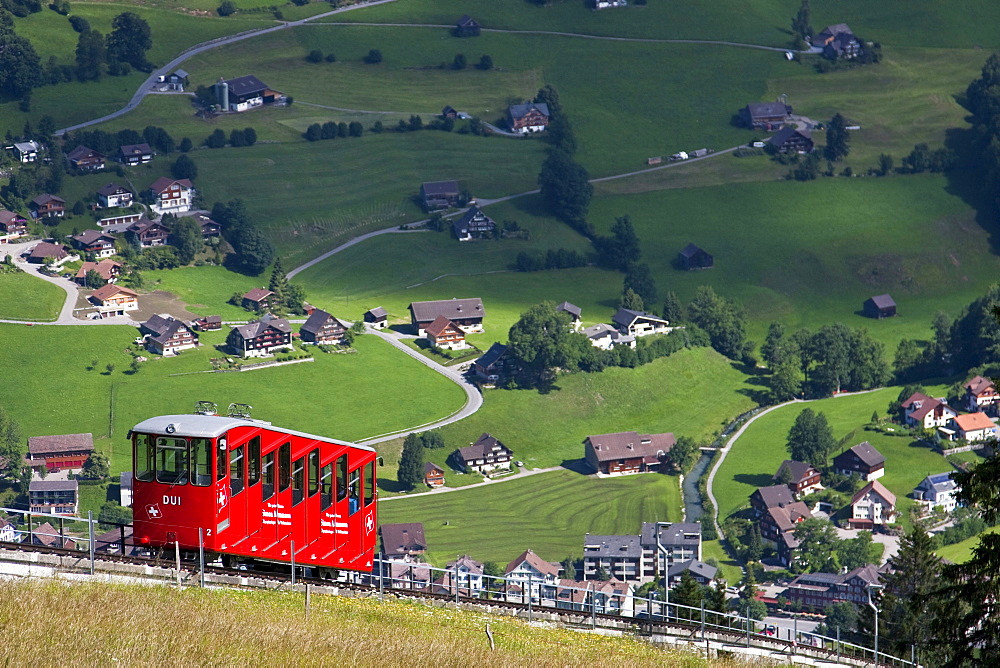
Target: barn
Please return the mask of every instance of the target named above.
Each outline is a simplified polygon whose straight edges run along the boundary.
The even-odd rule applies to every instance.
[[[686,270],[690,270],[706,268],[711,268],[714,264],[714,257],[694,244],[688,244],[685,248],[680,251],[678,255],[678,261],[681,267]]]
[[[863,312],[866,317],[878,319],[896,316],[896,304],[889,294],[882,295],[874,296],[865,301],[863,305]]]

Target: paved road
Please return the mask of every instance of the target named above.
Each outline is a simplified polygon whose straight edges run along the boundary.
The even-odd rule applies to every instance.
[[[453,492],[506,482],[511,480],[554,471],[565,470],[564,467],[549,467],[551,468],[533,469],[522,469],[516,474],[504,476],[496,480],[486,479],[482,482],[460,487],[441,487],[425,492],[388,497],[380,497],[378,501],[383,502],[395,499],[408,499],[423,496]]]

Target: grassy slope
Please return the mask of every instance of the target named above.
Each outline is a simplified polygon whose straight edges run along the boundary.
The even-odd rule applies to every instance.
[[[61,288],[21,271],[14,273],[0,273],[0,318],[7,319],[45,321],[55,320],[64,302],[65,294]]]
[[[448,444],[461,445],[474,441],[482,432],[489,432],[501,440],[531,467],[548,467],[583,458],[583,441],[587,435],[632,430],[642,433],[672,432],[693,437],[701,442],[709,442],[716,431],[738,414],[753,406],[747,395],[746,377],[727,360],[710,349],[694,349],[676,353],[672,356],[635,369],[610,368],[600,373],[564,375],[556,380],[557,389],[544,395],[531,390],[495,390],[487,392],[484,406],[476,415],[443,429]]]
[[[568,471],[557,471],[482,487],[416,498],[384,501],[379,508],[381,523],[423,522],[429,546],[428,561],[440,567],[458,554],[467,553],[477,559],[506,563],[529,547],[549,561],[560,560],[569,555],[580,557],[585,533],[602,534],[638,533],[643,521],[681,521],[683,514],[677,477],[654,474],[605,479],[584,476]]]
[[[958,543],[942,547],[936,551],[937,555],[954,563],[964,563],[971,559],[973,551],[979,544],[981,534],[967,539]],[[986,530],[984,533],[993,533],[1000,531],[1000,527],[993,527]]]
[[[26,580],[3,583],[0,619],[5,626],[23,625],[23,636],[40,664],[64,663],[71,654],[75,663],[93,665],[105,663],[110,653],[128,665],[162,663],[165,656],[184,657],[186,662],[198,665],[342,665],[346,666],[419,664],[452,667],[475,665],[519,666],[605,665],[626,667],[731,665],[727,663],[707,663],[693,654],[659,648],[638,640],[583,634],[569,630],[541,629],[508,617],[439,609],[413,602],[313,595],[309,618],[304,617],[301,593],[192,589],[181,591],[168,587],[80,583],[70,588],[61,584]],[[3,661],[16,663],[23,650],[7,643],[0,652]],[[497,643],[492,652],[482,630],[488,623]],[[39,620],[38,624],[22,625],[26,616]],[[54,624],[67,633],[49,633]]]

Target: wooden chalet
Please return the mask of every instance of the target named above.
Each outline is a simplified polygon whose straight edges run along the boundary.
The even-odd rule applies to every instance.
[[[108,208],[127,207],[132,205],[134,199],[134,195],[129,189],[114,183],[109,183],[97,190],[98,201],[103,208]]]
[[[424,483],[429,487],[434,488],[443,486],[445,482],[445,470],[441,467],[431,462],[426,462],[424,465]]]
[[[459,37],[472,37],[480,35],[481,28],[481,24],[469,15],[464,15],[456,22],[455,35]]]
[[[31,250],[27,258],[28,262],[34,264],[45,264],[48,260],[55,266],[60,266],[71,258],[71,256],[67,248],[61,244],[45,242],[39,242]]]
[[[4,209],[0,209],[0,236],[6,238],[0,239],[0,243],[6,243],[9,237],[20,236],[27,233],[27,219],[13,212]]]
[[[767,140],[767,144],[774,150],[779,153],[810,153],[814,148],[814,142],[809,132],[791,127],[785,127]]]
[[[850,503],[851,513],[848,523],[851,528],[872,530],[875,526],[892,523],[896,515],[896,497],[878,481],[874,480],[868,483],[854,495]]]
[[[323,344],[343,344],[345,335],[348,330],[348,325],[324,310],[316,309],[300,328],[300,338],[304,343]]]
[[[139,309],[138,300],[138,292],[109,283],[94,291],[89,298],[91,302],[99,307],[99,313],[101,318],[125,315],[127,311]]]
[[[879,319],[896,316],[897,312],[897,308],[896,304],[889,294],[874,296],[865,301],[863,305],[863,314],[867,317]]]
[[[989,410],[994,410],[1000,398],[995,385],[991,379],[980,376],[976,376],[963,385],[966,392],[964,399],[968,411],[975,412]]]
[[[221,225],[205,214],[197,213],[191,216],[199,226],[201,230],[202,239],[207,239],[221,236]]]
[[[619,432],[608,434],[586,436],[584,443],[585,449],[584,458],[592,470],[603,475],[618,475],[659,471],[665,456],[677,441],[672,433],[641,435],[636,432]]]
[[[143,248],[153,247],[165,245],[169,238],[170,232],[168,228],[160,222],[145,219],[141,219],[126,228],[126,236],[132,241]]]
[[[506,362],[506,355],[507,347],[495,341],[485,354],[476,360],[473,366],[474,373],[480,378],[489,382],[496,382],[501,378],[505,370]]]
[[[115,255],[116,251],[115,246],[115,237],[109,233],[98,230],[89,229],[70,237],[71,242],[75,248],[87,253],[92,253],[98,258],[106,258]]]
[[[576,331],[580,328],[582,321],[582,309],[579,307],[565,300],[556,306],[556,311],[567,313],[571,319],[571,326],[574,331]]]
[[[612,322],[622,334],[628,335],[636,338],[661,333],[668,333],[671,329],[667,320],[645,312],[622,308],[612,317]]]
[[[264,288],[255,288],[242,295],[242,308],[258,311],[263,311],[271,307],[272,303],[272,299],[276,294]]]
[[[106,165],[106,156],[81,144],[65,155],[73,169],[82,173],[89,173],[104,170]]]
[[[388,314],[383,307],[376,307],[365,312],[363,316],[364,322],[375,329],[385,329],[387,325]]]
[[[123,165],[133,166],[141,164],[147,164],[153,160],[154,153],[148,143],[140,143],[138,144],[121,146],[119,150],[119,160]]]
[[[458,325],[447,318],[446,316],[440,315],[430,324],[426,328],[426,337],[432,346],[441,349],[457,350],[464,349],[469,347],[465,339],[465,332]]]
[[[286,319],[276,317],[268,313],[259,319],[240,326],[233,327],[227,337],[227,345],[242,357],[259,357],[268,356],[279,350],[292,349],[292,328]]]
[[[29,140],[24,142],[16,142],[11,146],[6,147],[12,151],[15,158],[22,163],[31,163],[37,161],[41,148],[40,144],[33,140]]]
[[[861,52],[861,43],[847,24],[842,23],[827,26],[812,39],[812,46],[822,48],[823,57],[831,60],[844,59],[853,59],[859,56]]]
[[[77,284],[86,287],[101,287],[98,285],[88,285],[88,274],[93,272],[99,275],[104,284],[115,282],[120,277],[123,268],[123,264],[107,258],[95,262],[84,262],[78,271],[74,279]]]
[[[508,110],[508,125],[512,133],[526,134],[544,131],[548,126],[550,119],[550,113],[546,103],[538,103],[531,102],[523,104],[509,105]]]
[[[460,206],[461,192],[458,182],[454,180],[446,180],[448,181],[426,182],[421,184],[419,195],[425,211],[430,211]]]
[[[150,185],[149,192],[153,202],[151,208],[159,214],[170,213],[174,214],[188,212],[191,208],[195,191],[190,179],[172,179],[165,177],[160,177]]]
[[[802,496],[821,489],[821,476],[819,470],[807,463],[791,460],[784,460],[773,478],[777,484],[787,477],[787,485],[794,495]]]
[[[687,270],[710,268],[714,266],[714,257],[710,254],[694,244],[689,244],[678,253],[678,261],[681,268]]]
[[[154,353],[165,356],[174,355],[184,350],[198,347],[198,337],[184,322],[167,315],[154,315],[139,325],[140,333],[144,336],[146,348]]]
[[[457,449],[453,454],[454,461],[460,467],[470,471],[475,471],[485,474],[500,469],[506,470],[510,469],[513,456],[513,452],[497,439],[488,433],[483,433],[477,441],[466,447]]]
[[[382,557],[386,559],[405,559],[423,554],[427,549],[428,545],[424,535],[424,528],[422,523],[384,523],[379,528],[379,533],[381,537]]]
[[[475,333],[483,331],[483,320],[485,316],[485,311],[481,298],[466,298],[446,300],[418,302],[414,302],[409,305],[412,325],[418,336],[425,336],[427,326],[434,322],[439,316],[443,316],[457,325],[466,333]]]
[[[745,126],[752,129],[768,130],[777,129],[783,126],[785,122],[789,120],[792,112],[792,107],[780,101],[751,103],[741,110],[741,117]]]
[[[491,238],[495,237],[497,225],[493,220],[477,207],[473,206],[462,216],[453,223],[453,231],[456,238],[460,241],[467,241],[475,239]]]
[[[449,119],[454,120],[457,118],[458,114],[457,110],[450,105],[446,105],[442,110],[441,114],[441,118],[445,120]]]
[[[65,216],[65,200],[57,196],[48,193],[44,193],[31,200],[30,206],[36,218],[61,217]]]
[[[883,476],[885,472],[885,457],[879,453],[869,442],[865,441],[856,445],[833,458],[834,469],[839,473],[846,475],[859,475],[863,480],[872,481]]]
[[[75,470],[81,469],[84,463],[94,450],[93,437],[91,433],[80,433],[46,436],[36,436],[28,438],[28,452],[26,458],[26,464],[31,468],[35,469],[43,467],[48,471]]]
[[[192,322],[192,326],[201,331],[214,331],[222,329],[222,316],[214,315],[200,317]]]

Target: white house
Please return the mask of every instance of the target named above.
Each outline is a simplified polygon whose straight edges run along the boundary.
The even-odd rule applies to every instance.
[[[13,151],[15,158],[22,163],[29,163],[34,162],[38,159],[38,154],[41,148],[39,144],[32,140],[24,142],[17,142],[7,148]]]
[[[985,408],[995,406],[1000,399],[1000,393],[998,393],[994,383],[988,378],[981,376],[976,376],[963,386],[966,390],[966,394],[965,399],[968,411],[973,412],[981,411]]]
[[[539,556],[529,549],[509,563],[505,570],[505,576],[508,580],[508,587],[515,584],[525,593],[530,586],[530,593],[533,598],[555,599],[555,588],[558,584],[559,574],[562,569],[561,564],[543,561]]]
[[[467,555],[462,555],[457,559],[447,563],[446,568],[451,577],[457,582],[460,589],[466,589],[472,592],[482,591],[483,585],[484,564],[473,559]],[[457,572],[457,579],[455,576]]]
[[[669,325],[669,321],[648,313],[622,308],[613,316],[612,321],[618,328],[620,332],[637,338],[658,333],[668,333],[672,329]]]
[[[851,511],[850,525],[854,528],[865,528],[870,529],[877,525],[883,525],[893,522],[896,514],[896,497],[882,485],[878,480],[867,483],[853,498],[850,505]]]
[[[187,179],[174,180],[166,177],[159,177],[150,187],[150,194],[153,201],[151,208],[159,214],[170,213],[176,214],[190,211],[195,191],[191,181]]]
[[[132,507],[133,476],[133,472],[129,471],[120,473],[120,505],[124,507]]]
[[[96,191],[102,208],[129,207],[133,202],[133,193],[128,189],[113,183],[109,183]]]
[[[968,442],[978,442],[997,437],[997,426],[983,411],[956,416],[951,421],[950,426],[954,433],[954,438],[964,440]],[[942,430],[946,435],[948,431]]]
[[[920,393],[915,393],[900,405],[904,411],[905,418],[907,425],[928,429],[946,426],[950,420],[957,416],[957,412],[950,408],[944,398],[932,398]]]
[[[600,323],[583,329],[582,333],[587,336],[593,346],[604,350],[608,350],[616,346],[625,345],[635,349],[635,337],[628,334],[624,334],[614,327],[604,323]]]
[[[13,524],[4,519],[0,519],[0,542],[19,542],[20,534],[16,530]]]
[[[914,490],[913,495],[915,499],[921,502],[930,510],[939,507],[949,514],[957,507],[957,501],[955,497],[959,489],[950,472],[936,474],[928,475]]]

